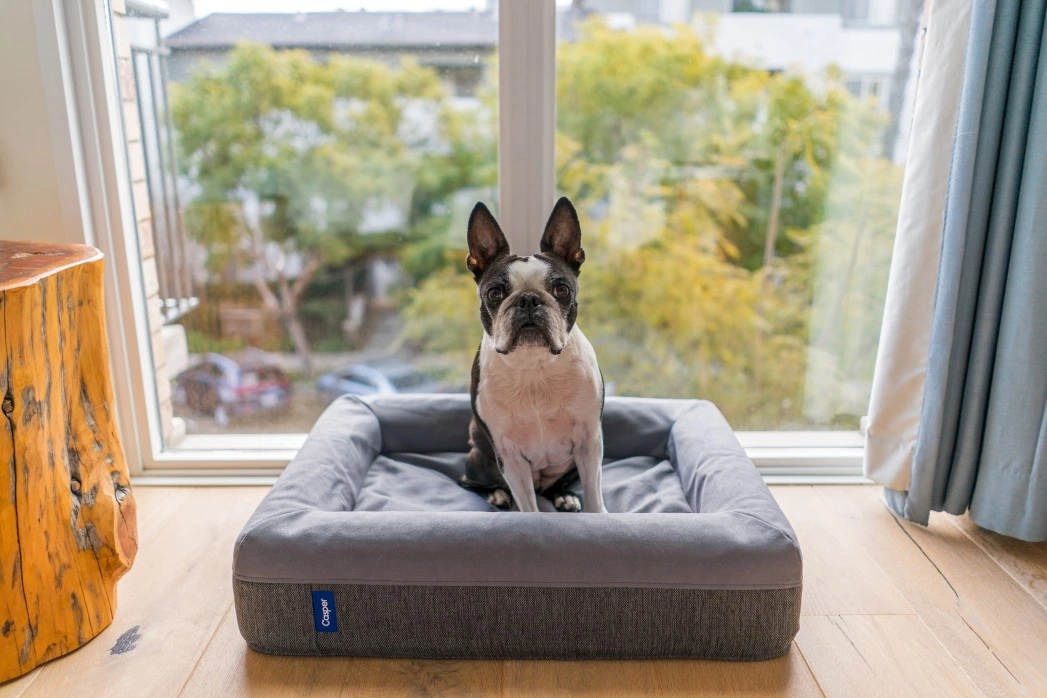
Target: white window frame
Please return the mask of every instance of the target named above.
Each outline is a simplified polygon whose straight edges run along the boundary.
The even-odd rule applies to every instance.
[[[245,435],[187,436],[176,450],[163,450],[158,406],[126,152],[108,0],[29,0],[33,5],[40,67],[43,75],[56,172],[71,222],[62,238],[93,244],[106,254],[106,310],[118,419],[125,449],[138,482],[214,484],[270,481],[294,456],[306,435],[246,435],[253,442],[265,441],[265,449],[245,449],[239,445]],[[499,163],[500,217],[512,247],[536,250],[545,218],[552,205],[555,185],[555,0],[499,1]],[[862,440],[857,432],[739,432],[738,438],[768,482],[861,482]]]

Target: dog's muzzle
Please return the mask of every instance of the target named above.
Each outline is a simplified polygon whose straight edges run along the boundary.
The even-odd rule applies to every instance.
[[[549,333],[549,310],[544,299],[534,293],[522,293],[514,299],[512,309],[513,314],[512,321],[513,335],[512,348],[519,346],[551,346],[552,342]]]

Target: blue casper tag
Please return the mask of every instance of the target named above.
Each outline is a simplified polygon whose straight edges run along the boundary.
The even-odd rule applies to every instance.
[[[338,632],[338,627],[333,592],[328,590],[312,591],[312,598],[314,618],[314,624],[316,632]]]

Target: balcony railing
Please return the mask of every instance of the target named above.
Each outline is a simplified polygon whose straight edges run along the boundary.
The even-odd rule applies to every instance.
[[[152,216],[153,234],[163,319],[166,324],[172,322],[199,304],[194,292],[190,251],[183,223],[179,198],[174,134],[167,96],[166,48],[133,47],[132,52],[133,69],[138,101],[138,110],[146,168],[146,177]]]

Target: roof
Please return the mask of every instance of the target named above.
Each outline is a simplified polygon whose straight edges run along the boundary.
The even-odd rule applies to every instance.
[[[312,13],[215,13],[201,18],[168,36],[164,44],[175,50],[194,50],[228,48],[240,41],[258,42],[280,48],[355,48],[456,47],[493,48],[498,40],[498,18],[490,12],[392,12],[336,11]]]

